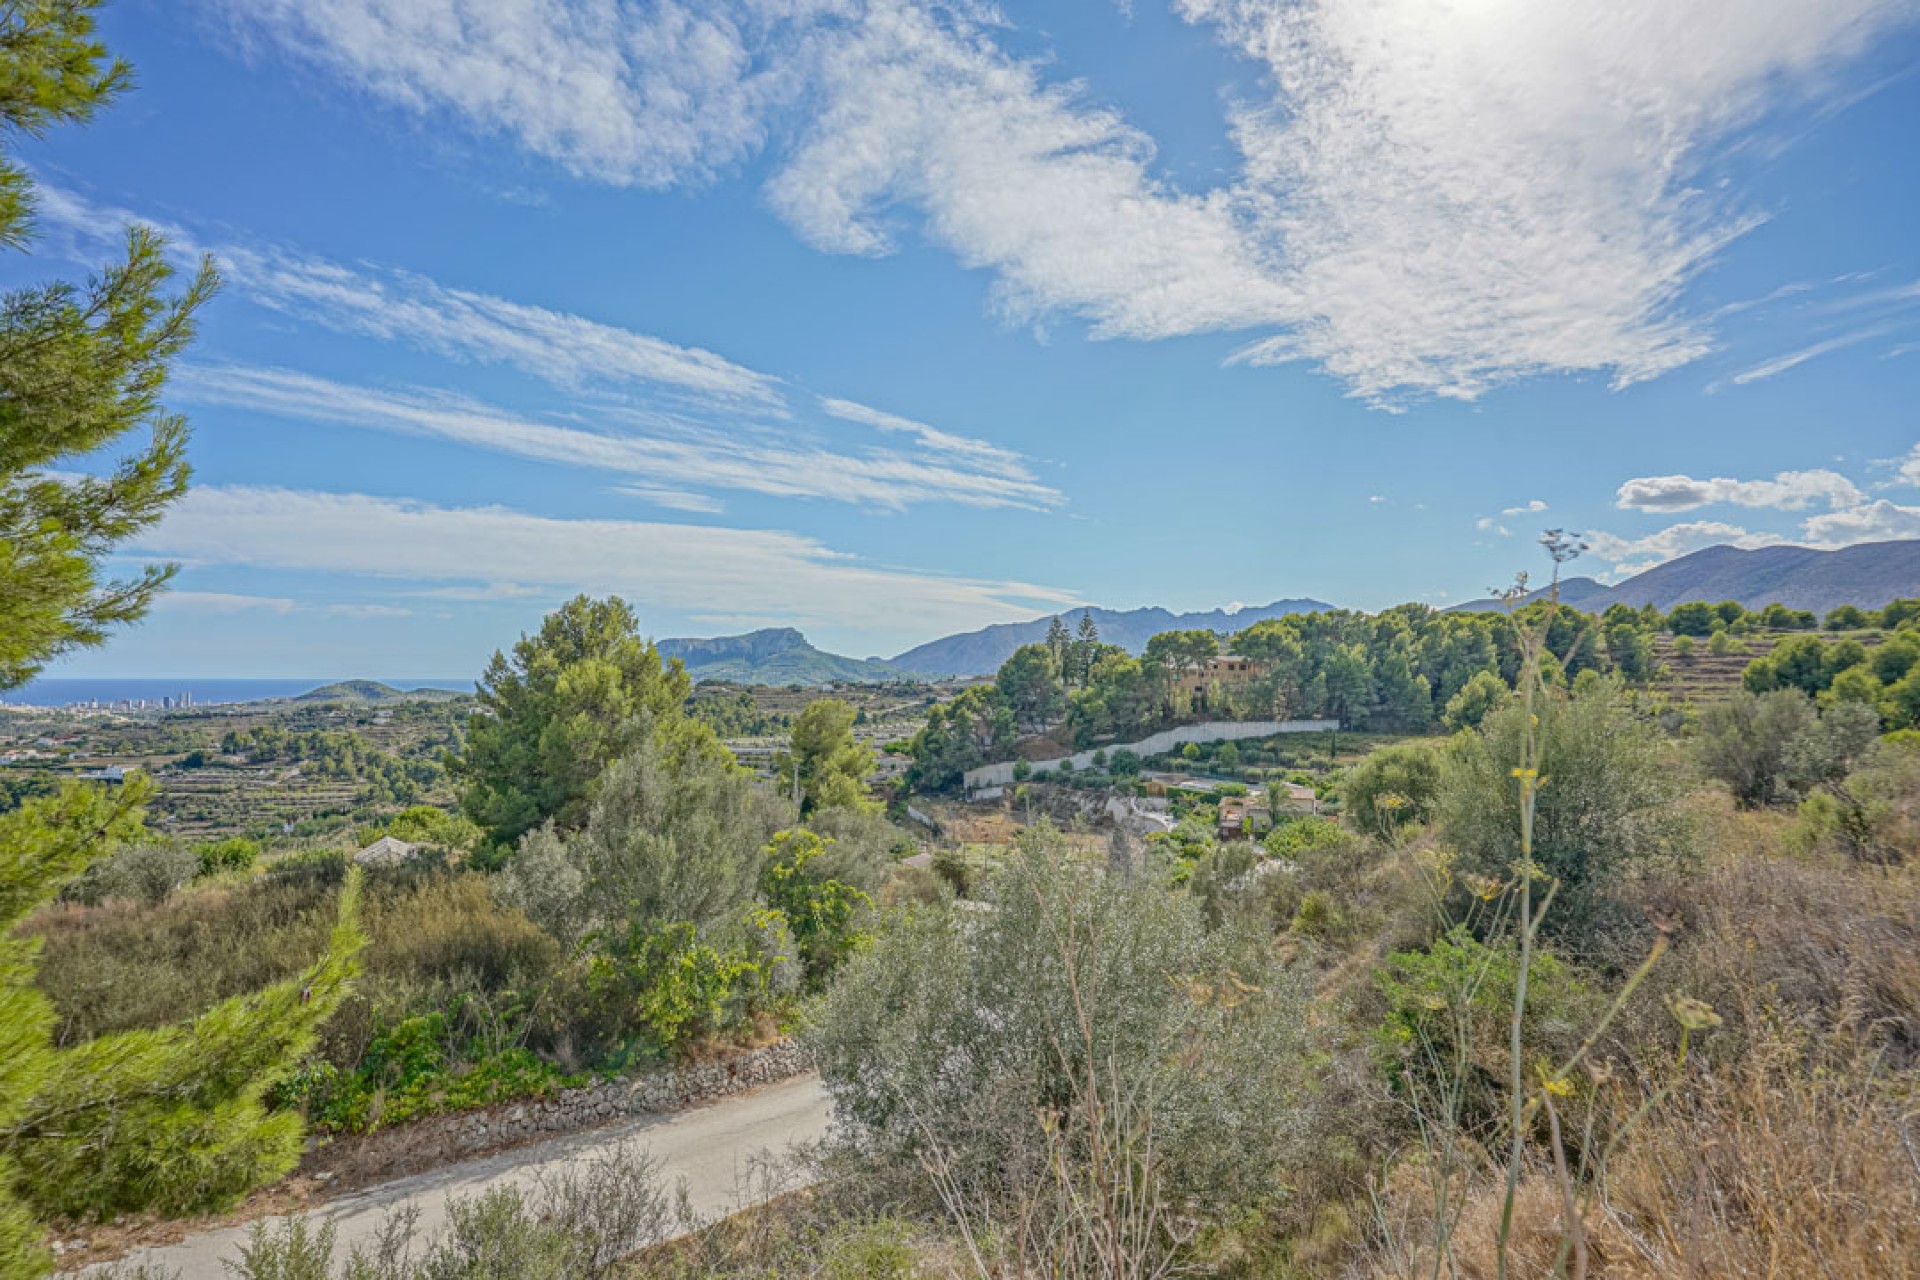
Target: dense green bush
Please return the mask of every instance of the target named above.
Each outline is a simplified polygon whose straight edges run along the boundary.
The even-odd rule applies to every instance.
[[[409,1016],[376,1034],[355,1067],[345,1072],[324,1059],[312,1061],[279,1085],[272,1094],[276,1105],[300,1109],[314,1127],[329,1132],[362,1133],[432,1114],[485,1106],[514,1099],[541,1096],[587,1082],[587,1076],[565,1074],[524,1048],[512,1047],[490,1053],[471,1045],[454,1048],[452,1021],[446,1012],[437,1010]]]
[[[1458,1125],[1484,1143],[1503,1127],[1511,1020],[1519,968],[1519,946],[1510,939],[1490,946],[1459,926],[1424,950],[1391,954],[1374,978],[1388,1008],[1375,1037],[1380,1064],[1411,1105],[1426,1113],[1427,1121]],[[1528,1061],[1557,1064],[1569,1057],[1605,1008],[1571,969],[1549,952],[1535,952],[1530,969],[1523,1030],[1523,1050]]]
[[[258,842],[242,837],[234,837],[201,845],[195,851],[199,860],[199,877],[212,877],[224,874],[243,873],[253,870],[259,858],[261,850]]]
[[[1491,714],[1477,732],[1457,736],[1445,754],[1436,814],[1441,839],[1459,854],[1460,869],[1501,883],[1512,878],[1522,850],[1519,793],[1513,770],[1524,758],[1522,739],[1532,728],[1539,734],[1541,784],[1533,824],[1534,862],[1561,886],[1546,928],[1555,936],[1588,945],[1599,941],[1593,931],[1602,913],[1619,918],[1621,912],[1606,905],[1616,890],[1638,876],[1683,860],[1693,853],[1693,828],[1679,802],[1687,790],[1687,776],[1654,728],[1628,712],[1614,684],[1602,681],[1599,686],[1571,693],[1558,689],[1536,696],[1532,710],[1518,700]]]
[[[809,981],[816,986],[866,940],[866,928],[872,913],[872,901],[864,892],[833,877],[827,869],[827,854],[832,844],[809,830],[780,832],[771,843],[763,876],[762,895],[769,908],[779,913],[790,932]]]
[[[1409,825],[1424,825],[1432,816],[1440,787],[1440,761],[1437,753],[1425,745],[1409,744],[1376,749],[1350,770],[1341,783],[1342,809],[1362,830],[1383,837]]]
[[[90,867],[66,889],[65,897],[94,906],[109,899],[125,899],[157,907],[201,873],[201,860],[194,852],[165,842],[144,842],[122,850]]]

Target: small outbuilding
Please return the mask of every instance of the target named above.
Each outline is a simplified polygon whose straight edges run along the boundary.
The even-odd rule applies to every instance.
[[[407,862],[420,846],[389,836],[383,837],[355,853],[353,857],[354,863],[361,866],[390,866]]]

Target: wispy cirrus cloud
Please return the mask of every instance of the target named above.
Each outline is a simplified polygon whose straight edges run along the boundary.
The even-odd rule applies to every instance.
[[[214,255],[228,284],[258,304],[298,320],[343,333],[400,343],[457,360],[506,365],[565,390],[641,385],[763,410],[779,410],[786,402],[779,378],[746,368],[715,353],[572,314],[447,285],[420,275],[367,264],[348,265],[278,246],[207,237],[191,229],[97,203],[54,183],[41,183],[39,219],[89,244],[93,252],[137,221],[158,225],[182,256]]]
[[[1024,618],[1077,600],[1073,593],[1020,582],[950,577],[873,564],[796,533],[654,522],[555,518],[498,507],[448,507],[358,494],[247,487],[201,487],[191,491],[156,527],[139,535],[130,550],[199,566],[242,566],[276,571],[325,573],[385,584],[403,583],[443,599],[506,598],[541,592],[619,593],[642,607],[701,613],[727,611],[782,618],[795,625],[843,628],[905,647],[942,631]]]
[[[823,397],[820,403],[825,413],[838,419],[864,424],[885,432],[910,436],[926,449],[964,459],[976,466],[1014,478],[1031,479],[1032,473],[1027,461],[1022,455],[987,442],[942,431],[923,423],[878,410],[849,400]]]
[[[410,617],[413,611],[407,607],[388,604],[355,602],[310,604],[286,597],[189,590],[170,590],[157,597],[154,607],[163,612],[173,612],[224,615],[259,613],[278,615],[313,613],[369,619]]]
[[[645,478],[637,495],[659,504],[712,510],[712,501],[690,491],[718,488],[784,497],[828,499],[895,511],[931,501],[972,506],[1046,509],[1062,500],[1058,490],[993,469],[966,468],[939,457],[878,450],[856,453],[767,442],[747,433],[687,424],[673,434],[598,430],[531,419],[462,396],[418,390],[393,391],[348,384],[288,369],[228,366],[188,366],[179,376],[179,395],[186,400],[258,410],[294,420],[340,424],[438,439],[509,455]]]
[[[161,225],[181,255],[214,254],[230,284],[260,305],[302,322],[463,360],[508,365],[567,393],[571,417],[600,420],[606,429],[589,430],[519,417],[444,391],[376,391],[290,370],[204,365],[183,372],[181,389],[201,401],[261,409],[287,416],[428,435],[528,457],[649,477],[620,491],[669,509],[715,514],[722,506],[703,486],[847,501],[895,509],[932,501],[1045,510],[1065,500],[1057,489],[1036,481],[1025,457],[1013,450],[839,398],[812,397],[827,416],[910,439],[911,449],[756,445],[751,421],[779,423],[782,437],[794,437],[789,384],[718,355],[563,312],[446,286],[426,277],[362,264],[349,266],[274,246],[208,242],[178,225]],[[139,217],[46,185],[41,218],[95,251]],[[664,394],[635,403],[625,388]]]
[[[1100,336],[1146,339],[1214,331],[1244,332],[1243,362],[1312,361],[1362,396],[1387,401],[1407,393],[1474,397],[1513,379],[1549,372],[1605,371],[1617,385],[1657,376],[1713,349],[1712,317],[1687,310],[1686,285],[1760,217],[1707,177],[1718,152],[1782,105],[1847,98],[1833,73],[1916,12],[1912,0],[1574,0],[1561,4],[1436,4],[1428,0],[1174,0],[1178,12],[1266,73],[1269,95],[1230,107],[1239,170],[1210,190],[1182,190],[1157,172],[1153,139],[1084,85],[1052,79],[1045,61],[1013,55],[998,10],[924,0],[723,0],[698,7],[550,0],[207,0],[236,24],[389,105],[501,135],[592,180],[653,187],[703,181],[772,146],[766,197],[804,240],[830,253],[884,254],[910,229],[948,249],[963,266],[993,273],[998,304],[1015,318],[1078,315]]]
[[[1876,325],[1868,328],[1824,339],[1754,365],[1732,375],[1730,381],[1737,386],[1772,378],[1817,358],[1888,334],[1891,330],[1890,326]]]

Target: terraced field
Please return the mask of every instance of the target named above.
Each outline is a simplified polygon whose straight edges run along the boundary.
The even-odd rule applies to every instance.
[[[1756,659],[1768,656],[1776,645],[1787,638],[1814,633],[1780,631],[1760,633],[1741,638],[1743,649],[1720,655],[1709,653],[1706,640],[1696,640],[1692,652],[1683,657],[1676,653],[1675,637],[1663,634],[1656,639],[1657,661],[1668,669],[1668,676],[1659,686],[1677,701],[1690,704],[1709,702],[1725,698],[1740,688],[1747,665]],[[1818,632],[1823,641],[1853,639],[1870,648],[1883,642],[1887,633],[1875,630],[1842,633]]]
[[[470,699],[395,703],[376,707],[347,704],[264,703],[168,712],[121,713],[62,711],[0,717],[0,750],[33,750],[37,756],[4,769],[5,780],[18,784],[116,770],[148,772],[157,784],[148,822],[156,830],[195,841],[241,834],[257,836],[318,836],[382,820],[412,803],[451,805],[454,797],[437,761],[456,740],[472,704]],[[303,735],[351,735],[362,758],[397,761],[422,777],[402,796],[369,772],[316,761],[265,760],[223,751],[223,744],[267,728]]]

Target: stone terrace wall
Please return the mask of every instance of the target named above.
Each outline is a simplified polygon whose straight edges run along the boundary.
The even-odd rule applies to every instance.
[[[808,1054],[794,1041],[783,1041],[727,1059],[610,1080],[538,1098],[502,1104],[483,1110],[435,1116],[367,1135],[343,1137],[309,1151],[298,1173],[356,1184],[373,1179],[400,1176],[494,1149],[548,1136],[607,1125],[634,1116],[668,1111],[717,1099],[795,1076],[812,1068]]]
[[[1161,754],[1188,743],[1206,744],[1276,736],[1282,734],[1340,730],[1340,721],[1320,720],[1205,722],[1165,730],[1134,743],[1115,743],[1056,759],[1031,762],[1030,767],[1035,777],[1057,769],[1063,759],[1071,761],[1075,771],[1088,769],[1096,751],[1104,751],[1109,758],[1117,751],[1128,750],[1143,757]],[[963,773],[963,785],[967,792],[1014,782],[1015,761],[1005,761],[978,767]]]

